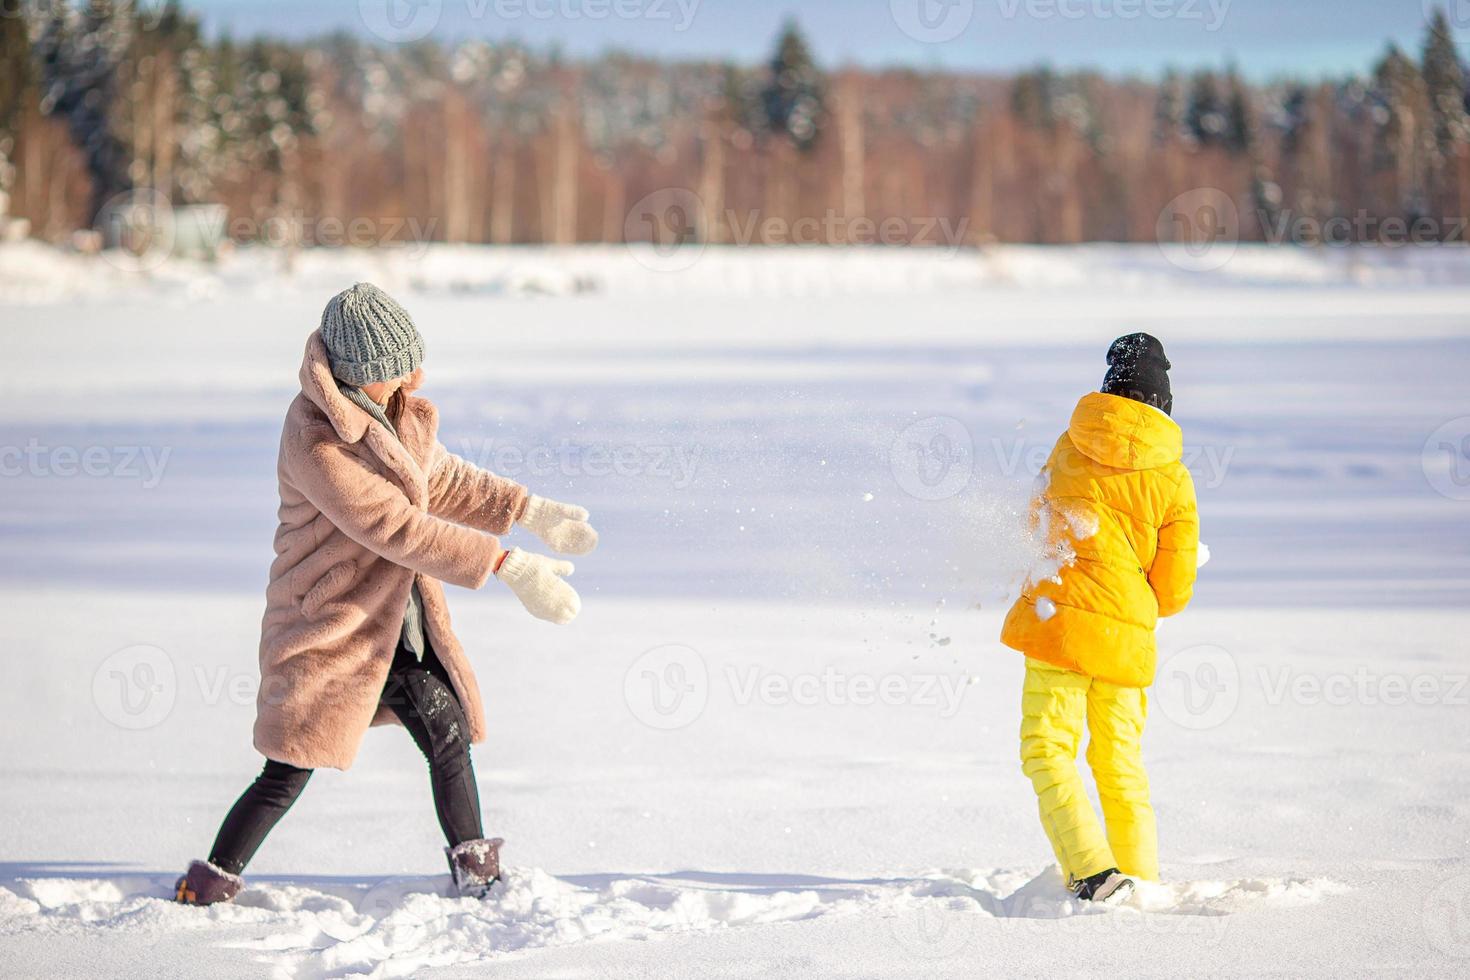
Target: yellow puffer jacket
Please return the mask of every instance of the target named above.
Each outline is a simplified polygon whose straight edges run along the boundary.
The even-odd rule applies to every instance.
[[[1156,662],[1155,629],[1158,617],[1181,612],[1191,597],[1197,569],[1198,533],[1197,503],[1192,478],[1182,462],[1182,435],[1179,426],[1163,412],[1132,399],[1092,392],[1080,400],[1043,473],[1045,484],[1033,510],[1057,556],[1076,556],[1063,565],[1058,577],[1027,585],[1005,619],[1001,642],[1038,660],[1121,686],[1148,687],[1154,679]]]

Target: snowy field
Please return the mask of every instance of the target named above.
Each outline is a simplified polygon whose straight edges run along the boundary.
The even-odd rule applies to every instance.
[[[0,975],[500,976],[529,977],[1470,974],[1470,255],[1461,249],[1241,251],[1214,273],[1188,273],[1151,248],[1003,249],[991,253],[747,251],[658,256],[607,248],[304,254],[288,276],[275,255],[245,253],[214,269],[173,262],[145,273],[30,246],[0,246],[0,323],[9,357],[1,432],[5,677],[0,687]],[[427,338],[429,383],[450,449],[593,512],[603,545],[576,565],[585,612],[566,629],[533,622],[503,588],[450,592],[458,631],[480,674],[492,736],[475,751],[488,832],[506,837],[507,882],[487,903],[451,899],[422,760],[401,729],[373,729],[350,773],[322,772],[253,862],[236,903],[201,911],[167,902],[171,884],[260,765],[251,745],[257,632],[274,525],[276,443],[307,335],[330,294],[360,278],[402,298]],[[1022,659],[997,643],[1000,619],[1034,550],[1018,526],[1031,481],[1079,395],[1100,383],[1108,340],[1140,328],[1164,339],[1210,555],[1190,611],[1163,624],[1147,745],[1165,877],[1117,910],[1089,910],[1065,897],[1016,757]]]

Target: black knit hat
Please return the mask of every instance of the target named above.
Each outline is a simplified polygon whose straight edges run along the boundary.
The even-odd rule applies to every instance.
[[[1160,341],[1151,335],[1140,332],[1120,337],[1111,344],[1107,354],[1108,370],[1101,389],[1103,393],[1126,397],[1143,402],[1171,414],[1173,402],[1168,371],[1171,367]]]

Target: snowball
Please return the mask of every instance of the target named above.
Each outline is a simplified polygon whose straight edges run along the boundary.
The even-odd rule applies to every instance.
[[[1055,616],[1057,611],[1054,602],[1046,597],[1039,597],[1035,602],[1037,618],[1044,622]]]
[[[1197,559],[1197,568],[1202,567],[1209,561],[1211,556],[1209,547],[1201,541],[1198,546]]]

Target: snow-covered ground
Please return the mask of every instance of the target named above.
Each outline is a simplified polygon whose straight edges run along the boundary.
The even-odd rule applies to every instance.
[[[274,255],[245,253],[214,270],[171,262],[141,277],[105,260],[0,246],[0,325],[9,357],[0,442],[5,683],[0,685],[0,974],[446,975],[559,976],[946,976],[1076,974],[1470,972],[1470,461],[1470,254],[1458,249],[1242,251],[1216,273],[1191,275],[1147,248],[1001,249],[989,253],[724,251],[669,257],[613,249],[309,253],[284,277]],[[576,564],[585,613],[563,630],[531,621],[502,589],[451,594],[458,630],[480,671],[492,732],[476,754],[489,831],[507,837],[507,885],[486,904],[450,899],[421,760],[400,729],[374,729],[352,772],[320,774],[250,868],[249,887],[233,906],[188,910],[165,901],[174,875],[207,848],[219,818],[260,764],[250,745],[256,635],[274,520],[274,448],[305,338],[330,292],[365,277],[401,294],[428,338],[430,385],[450,448],[593,511],[603,546]],[[1191,610],[1164,625],[1147,747],[1166,878],[1117,911],[1088,911],[1065,899],[1016,758],[1021,660],[995,640],[1007,597],[1034,555],[1017,522],[1033,475],[1080,394],[1100,381],[1107,340],[1136,328],[1165,339],[1211,555]]]

